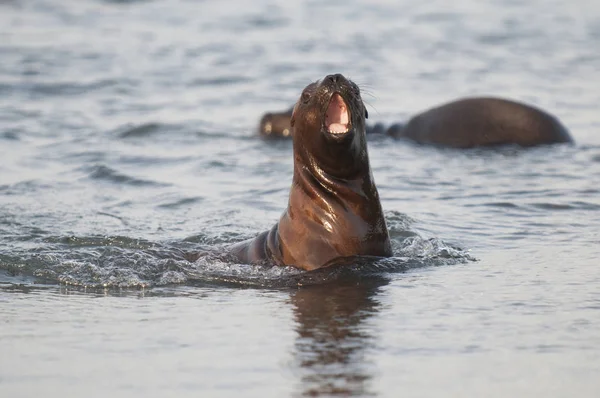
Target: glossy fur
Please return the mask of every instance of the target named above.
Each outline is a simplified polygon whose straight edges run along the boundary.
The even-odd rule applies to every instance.
[[[291,265],[307,270],[311,270],[326,266],[341,259],[356,256],[391,256],[391,245],[377,190],[373,180],[369,162],[365,132],[365,121],[366,111],[357,85],[338,74],[325,77],[322,81],[313,83],[306,87],[294,108],[291,124],[293,128],[294,175],[287,208],[276,225],[269,231],[264,232],[254,239],[236,244],[230,250],[241,262],[254,263],[267,261],[279,265]],[[342,135],[330,134],[324,126],[325,114],[334,92],[342,96],[350,113],[350,131]]]

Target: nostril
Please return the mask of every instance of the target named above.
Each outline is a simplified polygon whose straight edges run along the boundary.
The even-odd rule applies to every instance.
[[[328,75],[325,79],[333,83],[339,83],[342,79],[343,76],[340,74],[334,74],[332,75]]]

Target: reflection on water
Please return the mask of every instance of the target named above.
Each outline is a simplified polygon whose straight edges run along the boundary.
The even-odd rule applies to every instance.
[[[370,278],[366,280],[345,280],[330,284],[311,286],[299,289],[291,297],[296,323],[297,338],[295,345],[295,359],[301,371],[300,387],[304,396],[362,396],[375,395],[370,383],[374,377],[374,365],[368,358],[368,349],[374,345],[375,336],[367,324],[369,319],[379,311],[379,304],[375,297],[380,287],[387,283],[383,278]]]

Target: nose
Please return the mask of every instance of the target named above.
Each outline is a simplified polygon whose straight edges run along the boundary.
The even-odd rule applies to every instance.
[[[325,79],[325,80],[335,84],[343,82],[344,76],[338,73],[339,74],[328,75]]]

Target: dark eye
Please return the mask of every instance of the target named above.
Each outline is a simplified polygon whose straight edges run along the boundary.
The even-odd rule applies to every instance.
[[[311,97],[311,94],[308,92],[303,92],[301,98],[302,102],[304,103],[308,103]]]
[[[366,108],[365,109],[365,119],[368,119],[368,112]]]

